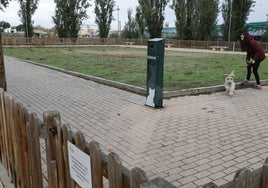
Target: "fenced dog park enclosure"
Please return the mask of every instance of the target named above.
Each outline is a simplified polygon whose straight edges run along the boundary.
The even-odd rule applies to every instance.
[[[127,45],[125,46],[134,45],[147,46],[148,39],[135,39],[113,38],[102,39],[98,38],[76,38],[78,39],[64,38],[60,39],[56,38],[30,38],[28,39],[20,37],[2,37],[2,46],[16,46],[27,45],[40,46],[61,45],[65,46],[70,45],[76,45],[74,46],[83,45]],[[170,39],[166,39],[166,47],[187,48],[203,49],[218,50],[225,51],[223,50],[234,51],[241,51],[239,42],[215,41],[206,41],[184,40]],[[260,43],[267,53],[268,51],[268,43]]]
[[[27,109],[20,103],[16,102],[16,99],[6,92],[0,91],[0,124],[1,160],[8,172],[9,176],[16,187],[74,187],[78,186],[75,181],[71,178],[70,171],[70,165],[68,157],[68,143],[72,143],[78,148],[83,151],[90,157],[91,163],[92,184],[94,188],[103,187],[107,184],[112,188],[129,187],[133,188],[138,187],[143,188],[153,186],[164,187],[163,184],[167,187],[175,187],[161,179],[149,180],[143,170],[138,168],[128,169],[123,166],[119,156],[113,152],[106,155],[100,150],[100,145],[93,140],[87,143],[82,132],[74,132],[66,125],[62,125],[61,121],[60,112],[54,111],[47,111],[43,113],[43,120],[38,119],[35,113],[29,113]],[[232,182],[222,185],[217,185],[208,182],[204,187],[268,187],[267,166],[267,158],[262,168],[252,171],[246,169],[242,169],[237,172]]]

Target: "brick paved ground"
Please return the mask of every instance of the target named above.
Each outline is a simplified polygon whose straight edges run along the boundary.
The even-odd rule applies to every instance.
[[[157,177],[162,177],[177,187],[198,187],[211,181],[221,185],[233,179],[236,170],[245,167],[256,169],[261,167],[268,154],[267,146],[268,140],[268,86],[260,90],[247,89],[237,90],[234,97],[230,98],[223,92],[215,93],[210,95],[188,96],[164,100],[164,109],[155,109],[145,106],[145,97],[88,81],[52,70],[19,61],[13,58],[5,57],[5,61],[8,91],[18,102],[22,102],[30,112],[36,112],[41,120],[43,111],[50,110],[57,110],[61,112],[62,122],[70,124],[73,131],[81,130],[85,134],[88,141],[95,140],[100,143],[103,151],[107,153],[111,149],[121,157],[124,166],[130,169],[137,166],[144,170],[150,179]]]

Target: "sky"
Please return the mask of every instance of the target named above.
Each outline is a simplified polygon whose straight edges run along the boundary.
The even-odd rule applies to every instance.
[[[52,20],[52,16],[54,16],[55,9],[55,5],[54,0],[39,0],[38,8],[32,18],[34,22],[34,26],[41,26],[47,28],[52,28],[54,25]],[[116,10],[118,6],[120,11],[115,10],[113,15],[114,19],[111,25],[111,30],[117,30],[119,26],[118,21],[118,17],[121,24],[121,31],[127,21],[127,10],[132,7],[134,17],[135,13],[135,9],[138,4],[138,0],[115,0],[116,4]],[[4,21],[9,22],[12,26],[16,26],[21,24],[20,18],[18,16],[19,5],[17,1],[12,0],[9,5],[4,11],[0,11],[0,21]],[[255,6],[249,16],[247,22],[254,22],[267,21],[268,7],[268,0],[256,0]],[[88,28],[97,29],[95,22],[94,9],[94,0],[90,0],[92,6],[88,9],[87,13],[89,17],[88,19],[83,21],[82,28]],[[166,8],[165,15],[166,19],[165,19],[164,23],[168,23],[169,27],[175,27],[175,15],[173,10],[167,6]],[[219,14],[218,19],[218,23],[221,24],[222,22],[221,14]]]

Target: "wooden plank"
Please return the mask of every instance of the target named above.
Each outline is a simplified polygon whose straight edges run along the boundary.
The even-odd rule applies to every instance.
[[[140,188],[176,188],[175,186],[165,180],[166,179],[160,178],[159,177],[152,180],[148,181],[147,181],[141,184]]]
[[[7,130],[7,138],[8,156],[9,172],[9,177],[10,177],[12,182],[16,185],[15,168],[14,160],[13,145],[13,136],[14,138],[13,132],[14,134],[13,127],[14,129],[13,123],[14,125],[12,113],[13,111],[13,105],[14,101],[9,95],[5,93],[5,104],[6,112]]]
[[[4,133],[5,137],[5,148],[6,166],[8,175],[11,179],[12,182],[11,171],[10,160],[9,155],[10,151],[9,144],[8,146],[10,136],[9,133],[9,115],[8,110],[9,112],[9,107],[8,103],[9,99],[6,93],[3,93],[3,102],[2,106],[3,105],[5,121]]]
[[[135,167],[137,168],[133,168],[130,173],[130,188],[139,188],[141,184],[147,181],[148,179],[146,174],[142,169]]]
[[[67,143],[68,141],[72,142],[72,136],[66,125],[63,125],[62,128],[62,135],[63,151],[63,157],[65,168],[64,166],[65,170],[64,169],[65,174],[66,188],[75,188],[75,183],[72,179],[70,175],[69,161],[68,154],[68,150]]]
[[[108,156],[103,153],[102,154],[102,170],[103,168],[102,172],[103,176],[107,179],[108,179]]]
[[[22,125],[21,126],[20,121],[18,115],[18,108],[17,103],[16,105],[13,99],[12,104],[13,108],[11,116],[12,116],[12,120],[11,127],[13,137],[12,138],[13,147],[14,161],[14,166],[15,180],[14,185],[15,183],[15,187],[21,187],[21,168],[22,164],[21,160],[22,156],[21,143],[20,138],[21,140],[21,133],[20,129]]]
[[[43,187],[42,175],[41,156],[40,146],[39,133],[39,126],[37,116],[35,113],[31,113],[29,116],[29,120],[27,128],[28,138],[28,149],[29,155],[28,153],[29,159],[29,163],[31,174],[31,181],[32,187]],[[25,158],[27,156],[26,154]]]
[[[0,31],[0,87],[4,89],[4,91],[7,91],[6,79],[5,68],[4,61],[4,57],[2,45],[2,36]]]
[[[74,137],[76,147],[77,147],[84,152],[85,152],[86,148],[86,145],[84,136],[82,132],[77,132],[75,135],[75,139]],[[78,185],[77,183],[77,186],[78,187],[81,187],[79,186]]]
[[[235,174],[233,182],[233,187],[236,188],[249,188],[251,187],[252,175],[250,170],[246,168],[242,168],[244,169],[241,169]]]
[[[65,170],[64,166],[65,166],[63,162],[64,162],[63,158],[63,149],[62,145],[63,145],[62,139],[61,124],[61,120],[59,115],[58,115],[53,118],[53,126],[56,128],[57,132],[54,136],[56,146],[56,150],[55,152],[56,156],[55,157],[56,159],[58,179],[59,188],[66,188],[66,184],[65,179],[66,181],[65,174]]]
[[[19,103],[17,103],[17,113],[19,122],[18,122],[20,126],[19,127],[20,136],[21,152],[21,186],[24,187],[30,187],[30,169],[29,160],[28,141],[28,135],[30,134],[27,134],[27,121],[28,113],[26,109],[24,109],[23,105]]]
[[[108,172],[109,188],[122,188],[122,164],[121,160],[117,154],[113,152],[111,152],[108,156]]]
[[[77,132],[75,135],[75,139],[74,137],[75,141],[75,145],[81,150],[85,152],[86,148],[85,140],[84,136],[82,132]]]
[[[252,173],[251,187],[256,187],[260,188],[262,183],[263,168],[261,168],[254,170]]]
[[[92,181],[92,186],[95,188],[103,188],[103,176],[102,171],[103,173],[102,164],[102,154],[99,143],[95,142],[97,141],[94,141],[90,142],[90,150],[91,166],[92,176],[93,174]]]
[[[43,120],[46,126],[47,130],[46,149],[47,158],[47,162],[48,168],[47,167],[48,173],[48,181],[49,187],[58,187],[58,183],[57,185],[54,185],[56,180],[59,178],[55,177],[58,174],[54,172],[58,170],[54,169],[57,168],[56,163],[56,151],[55,134],[57,133],[57,129],[54,125],[54,117],[60,117],[60,113],[57,111],[47,111],[43,113]]]
[[[268,157],[267,157],[263,165],[263,171],[262,182],[263,180],[262,184],[262,188],[268,188]]]
[[[208,183],[202,186],[202,188],[218,188],[218,187],[215,183],[211,182]]]
[[[130,186],[130,178],[131,180],[130,175],[130,170],[123,166],[122,167],[122,187],[125,188],[129,188]]]
[[[53,185],[49,188],[56,188],[60,187],[58,185],[58,180],[57,167],[56,160],[52,160],[48,163],[50,163],[49,168],[50,166],[51,177],[50,182],[51,180],[51,185]]]
[[[7,147],[6,126],[6,122],[5,111],[4,102],[3,89],[0,89],[0,123],[1,127],[0,128],[1,144],[1,160],[6,169],[7,167]]]
[[[3,111],[4,109],[2,107],[2,101],[3,103],[2,98],[3,89],[1,87],[0,89],[0,159],[2,162],[3,164],[3,152],[4,146],[3,141],[4,137],[3,132],[3,125],[4,127],[3,123],[4,125],[3,120]]]

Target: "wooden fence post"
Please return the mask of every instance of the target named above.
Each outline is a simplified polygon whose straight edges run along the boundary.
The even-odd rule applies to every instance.
[[[268,157],[267,157],[263,165],[263,169],[262,184],[262,188],[268,188]]]
[[[215,183],[211,182],[208,183],[202,186],[202,188],[218,188],[218,187]]]
[[[20,133],[19,128],[20,130],[20,124],[18,124],[18,120],[16,116],[17,111],[17,107],[14,100],[12,98],[11,100],[11,107],[12,105],[11,114],[10,124],[11,132],[11,142],[13,145],[12,150],[13,148],[13,155],[14,157],[12,162],[14,166],[14,181],[15,187],[21,187],[21,153],[20,140],[19,142],[20,137]]]
[[[161,178],[155,178],[155,179],[148,181],[145,182],[141,184],[140,188],[176,188],[176,187],[165,180],[166,179]]]
[[[28,140],[26,128],[26,119],[25,114],[28,114],[27,113],[22,104],[18,103],[14,103],[13,114],[14,123],[13,132],[13,137],[14,151],[14,155],[15,159],[14,163],[15,163],[16,178],[17,186],[22,187],[30,187],[30,174],[28,150],[28,144],[27,140]]]
[[[77,132],[75,135],[74,141],[75,139],[75,144],[78,148],[84,152],[85,152],[86,147],[85,144],[85,140],[84,136],[82,132]]]
[[[66,125],[63,125],[62,128],[63,150],[63,156],[65,167],[66,186],[66,188],[75,188],[75,183],[72,179],[70,173],[69,161],[68,154],[68,146],[67,142],[69,141],[72,142],[72,135],[71,131],[69,131]]]
[[[139,168],[135,167],[137,168],[133,168],[130,173],[130,188],[139,188],[141,184],[147,181],[148,180],[147,176],[143,170]]]
[[[91,170],[93,175],[92,178],[92,186],[95,188],[103,188],[103,184],[102,161],[102,154],[99,143],[95,142],[97,141],[92,141],[91,143],[90,141],[89,147],[91,162]]]
[[[64,166],[63,161],[62,140],[61,128],[60,113],[56,111],[47,111],[49,112],[44,112],[43,116],[45,125],[46,125],[47,129],[46,149],[47,155],[48,175],[48,179],[49,185],[50,188],[66,188],[65,179],[65,174],[63,166]]]
[[[86,144],[84,136],[82,132],[78,132],[75,134],[75,138],[74,139],[76,147],[80,149],[81,151],[85,152],[86,148]],[[78,186],[78,183],[77,186],[79,187],[81,186]]]
[[[30,115],[29,113],[29,119],[27,127],[28,141],[28,152],[27,156],[29,157],[29,163],[28,161],[29,167],[30,172],[31,170],[31,187],[43,187],[42,175],[41,156],[40,146],[39,135],[39,125],[37,116],[35,113],[31,113]],[[23,166],[27,165],[28,164],[23,164]],[[28,178],[28,176],[24,178]]]
[[[5,90],[3,91],[7,91],[6,79],[5,70],[4,61],[4,57],[2,45],[2,39],[1,30],[0,33],[0,87],[1,87]]]
[[[122,163],[120,158],[116,153],[112,152],[108,155],[108,172],[109,188],[122,188]]]
[[[18,128],[20,139],[19,141],[21,146],[20,147],[21,152],[20,154],[21,158],[20,161],[21,169],[20,175],[21,173],[21,187],[30,187],[30,176],[29,157],[29,152],[28,147],[29,133],[27,133],[27,127],[28,113],[21,103],[18,103],[16,104],[17,108],[17,114],[16,112],[17,118],[17,125],[20,125],[16,128]],[[41,164],[40,155],[39,157],[40,162]],[[38,143],[37,142],[39,148],[39,142]],[[30,134],[31,136],[33,133]],[[35,167],[38,168],[38,166]],[[38,140],[39,141],[39,137]]]
[[[4,100],[4,93],[2,88],[0,88],[0,121],[1,129],[0,133],[1,143],[1,160],[5,167],[8,169],[7,149],[7,139],[6,120]]]
[[[250,170],[246,168],[242,168],[244,169],[241,169],[235,174],[233,182],[233,188],[250,188],[252,183],[251,181],[252,179],[252,174]]]
[[[6,115],[5,113],[6,118],[6,122],[7,128],[6,126],[7,146],[7,150],[8,168],[8,172],[9,176],[14,183],[16,183],[14,171],[15,170],[14,161],[13,144],[12,145],[13,133],[13,126],[14,122],[12,113],[13,111],[13,104],[14,102],[10,96],[6,93],[5,94],[4,98],[5,104],[5,109]]]

